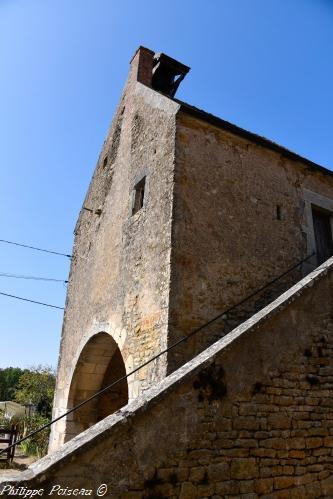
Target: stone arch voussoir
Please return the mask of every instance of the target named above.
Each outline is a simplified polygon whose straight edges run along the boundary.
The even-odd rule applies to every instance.
[[[118,345],[114,339],[110,334],[104,332],[100,332],[91,336],[82,348],[75,365],[69,390],[67,408],[71,409],[90,397],[100,390],[126,375],[126,370],[124,361]],[[128,384],[126,378],[112,387],[102,394],[82,406],[67,417],[65,436],[66,441],[98,422],[127,404],[128,400]]]

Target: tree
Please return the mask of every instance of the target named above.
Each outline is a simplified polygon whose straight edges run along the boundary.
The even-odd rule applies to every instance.
[[[18,382],[17,388],[15,392],[15,401],[24,405],[32,404],[36,406],[38,413],[46,417],[51,417],[53,399],[55,384],[55,375],[54,371],[51,367],[38,365],[38,366],[30,368],[30,370],[23,373]]]
[[[27,370],[16,367],[9,367],[4,369],[0,369],[0,401],[5,401],[14,400],[15,392],[19,379]]]

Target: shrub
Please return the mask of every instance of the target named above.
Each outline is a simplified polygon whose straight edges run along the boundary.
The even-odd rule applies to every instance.
[[[20,444],[22,451],[26,454],[36,456],[40,458],[47,454],[48,444],[49,438],[50,428],[46,428]],[[49,418],[47,418],[39,414],[35,414],[31,416],[23,418],[22,422],[23,424],[23,436],[25,436],[41,427],[49,422]]]
[[[39,365],[41,366],[31,367],[30,370],[26,371],[20,377],[15,392],[15,401],[21,404],[26,405],[32,404],[36,406],[37,412],[46,417],[51,416],[55,384],[55,376],[54,371],[51,367]]]

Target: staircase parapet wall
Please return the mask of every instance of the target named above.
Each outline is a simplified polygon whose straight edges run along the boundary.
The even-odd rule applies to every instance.
[[[50,489],[53,484],[60,483],[65,487],[97,490],[98,483],[106,483],[113,498],[152,497],[157,494],[166,497],[194,498],[210,495],[230,496],[251,493],[259,497],[277,497],[281,490],[296,490],[305,497],[333,497],[333,475],[331,469],[333,441],[333,403],[331,387],[333,372],[333,319],[332,310],[333,288],[333,258],[331,258],[259,312],[183,366],[116,413],[106,418],[31,466],[28,470],[6,479],[2,483]]]

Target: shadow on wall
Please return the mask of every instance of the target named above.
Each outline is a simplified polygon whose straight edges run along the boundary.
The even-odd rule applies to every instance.
[[[111,384],[118,379],[126,375],[125,365],[119,348],[114,339],[107,333],[102,332],[93,336],[86,344],[81,353],[74,372],[69,393],[68,404],[68,409],[70,409],[91,396],[103,388]],[[79,433],[116,411],[128,403],[128,385],[126,379],[92,400],[71,414],[66,424],[65,441],[69,440]]]

